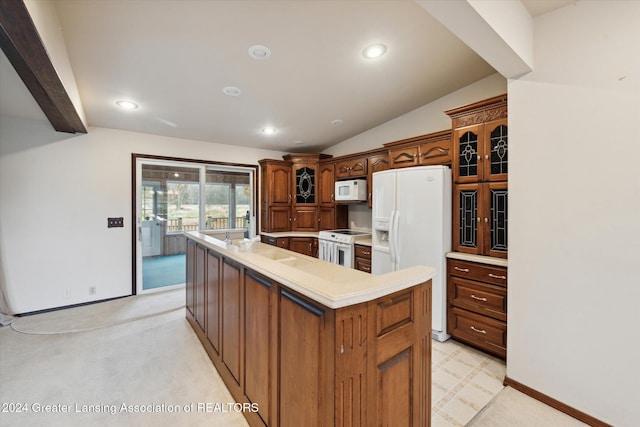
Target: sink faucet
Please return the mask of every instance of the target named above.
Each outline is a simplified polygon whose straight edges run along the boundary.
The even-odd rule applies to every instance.
[[[230,233],[228,232],[226,232],[226,236],[225,241],[227,244],[232,244],[231,238],[230,237]]]

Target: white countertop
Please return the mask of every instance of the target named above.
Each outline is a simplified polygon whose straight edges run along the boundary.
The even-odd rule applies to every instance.
[[[506,259],[486,256],[479,255],[469,254],[458,252],[448,252],[446,255],[447,258],[480,263],[485,264],[504,267],[508,267],[508,260]]]
[[[344,267],[256,241],[245,244],[240,243],[229,245],[223,241],[199,232],[185,232],[186,237],[216,251],[224,256],[236,261],[327,307],[335,309],[365,302],[417,285],[431,279],[437,273],[433,267],[419,266],[381,275],[374,275],[357,270]]]

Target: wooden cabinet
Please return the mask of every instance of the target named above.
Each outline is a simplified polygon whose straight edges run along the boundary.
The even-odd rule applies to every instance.
[[[319,167],[319,194],[318,221],[317,230],[329,230],[341,228],[347,228],[348,224],[348,207],[345,205],[339,205],[335,203],[335,164],[331,161],[321,161]]]
[[[291,212],[290,208],[292,195],[292,174],[290,161],[283,161],[266,159],[259,162],[261,169],[261,230],[264,232],[276,232],[289,231],[291,228]]]
[[[453,337],[496,356],[506,359],[507,319],[507,268],[452,259],[448,259],[447,266],[448,333]]]
[[[186,299],[185,303],[186,309],[193,317],[194,311],[194,304],[195,282],[194,278],[195,274],[195,267],[194,263],[196,258],[195,253],[197,244],[192,240],[187,240],[186,249],[186,270],[185,289]]]
[[[371,273],[371,246],[355,244],[354,247],[354,263],[356,269],[364,272]]]
[[[261,238],[261,242],[267,244],[289,250],[289,237],[277,237],[279,238],[262,235]]]
[[[295,252],[310,256],[316,256],[318,244],[317,243],[317,239],[310,237],[289,237],[289,249]]]
[[[508,250],[507,240],[508,224],[508,149],[507,96],[503,95],[445,112],[452,117],[453,129],[453,159],[452,164],[454,185],[453,204],[453,251],[507,258]]]
[[[233,397],[239,404],[257,404],[258,411],[243,411],[250,426],[348,425],[357,426],[386,425],[430,425],[431,373],[431,284],[427,282],[366,302],[336,309],[326,307],[230,259],[212,247],[206,247],[187,239],[187,277],[197,277],[197,247],[203,248],[208,262],[203,270],[205,287],[203,306],[209,307],[206,316],[210,318],[204,328],[188,309],[186,317]],[[221,335],[219,341],[211,336],[216,333]]]
[[[280,341],[278,351],[280,358],[280,369],[279,376],[280,393],[279,397],[281,418],[280,427],[293,426],[333,425],[333,401],[322,398],[333,394],[333,382],[326,379],[331,378],[333,370],[332,355],[330,350],[333,346],[333,312],[286,289],[281,289],[279,303]]]
[[[372,177],[373,173],[390,169],[389,168],[389,155],[387,151],[370,154],[367,160],[367,169],[368,205],[371,209],[372,206],[373,182]]]
[[[243,378],[241,369],[244,331],[243,316],[243,300],[244,296],[241,271],[241,266],[228,259],[224,259],[223,263],[222,278],[222,303],[223,309],[221,314],[222,322],[222,343],[221,360],[232,376],[235,383],[233,386],[241,387]]]
[[[397,168],[432,165],[446,165],[451,163],[451,130],[445,130],[385,144],[384,145],[389,151],[390,168]]]
[[[506,182],[491,183],[458,184],[454,186],[453,205],[453,247],[456,252],[484,255],[501,258],[507,258],[508,252],[508,188]]]
[[[291,202],[291,230],[296,231],[317,231],[319,220],[318,213],[319,197],[320,195],[318,189],[319,178],[320,160],[331,156],[326,155],[316,154],[299,153],[297,154],[290,154],[282,157],[287,161],[292,161],[291,169],[293,192]]]
[[[269,279],[250,270],[245,270],[245,300],[244,371],[244,393],[250,402],[257,404],[259,408],[258,415],[265,425],[276,425],[277,411],[277,392],[272,377],[272,373],[277,371],[277,323],[277,297],[273,283]]]
[[[337,180],[343,179],[358,178],[367,177],[367,159],[365,156],[359,157],[349,158],[335,162],[335,175]]]
[[[219,354],[221,346],[222,323],[221,314],[221,306],[222,302],[221,298],[222,292],[221,284],[222,258],[215,252],[207,249],[206,284],[205,296],[206,304],[206,326],[205,331],[208,339],[216,353]]]
[[[324,163],[320,163],[319,168],[319,205],[333,206],[335,198],[334,192],[335,190],[335,174],[334,163],[328,162]]]

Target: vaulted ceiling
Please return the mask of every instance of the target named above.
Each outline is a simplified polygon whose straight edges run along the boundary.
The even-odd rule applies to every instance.
[[[247,0],[242,1],[55,0],[56,10],[88,125],[198,140],[287,151],[318,151],[403,114],[494,73],[494,69],[417,4],[409,0],[366,1],[310,0],[285,1]],[[35,103],[24,96],[25,90],[3,53],[0,57],[0,114],[8,116],[31,118],[42,117],[34,108]],[[569,3],[565,0],[523,0],[533,16]],[[384,56],[374,60],[363,58],[362,50],[373,43],[382,43],[388,48]],[[272,55],[266,59],[250,57],[249,48],[255,45],[266,46]],[[132,100],[140,106],[135,111],[124,111],[116,106],[116,100]],[[231,97],[222,91],[227,87],[236,87],[240,93]],[[276,133],[265,135],[261,130],[271,125]]]

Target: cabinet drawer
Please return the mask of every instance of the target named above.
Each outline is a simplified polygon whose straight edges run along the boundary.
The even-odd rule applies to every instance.
[[[504,267],[493,266],[458,260],[449,259],[447,263],[448,265],[448,274],[453,276],[462,277],[487,283],[489,283],[505,287],[507,286],[507,269]]]
[[[505,323],[455,307],[453,307],[449,312],[448,324],[449,334],[455,338],[476,346],[490,353],[502,358],[506,358],[506,343],[507,327]]]
[[[364,272],[371,273],[371,262],[369,259],[357,258],[356,256],[355,261],[355,269],[359,270]]]
[[[371,247],[367,246],[357,245],[355,245],[354,250],[356,259],[357,258],[363,258],[369,260],[371,260]]]
[[[507,293],[504,287],[481,283],[453,276],[449,276],[447,293],[448,293],[449,304],[462,308],[503,321],[507,321]]]

